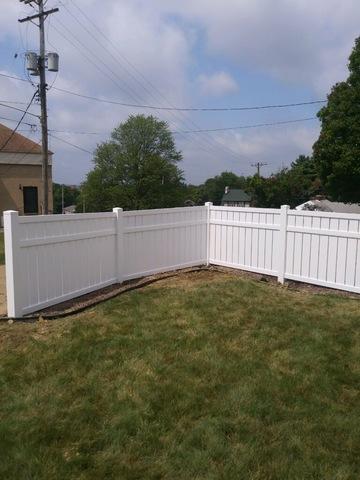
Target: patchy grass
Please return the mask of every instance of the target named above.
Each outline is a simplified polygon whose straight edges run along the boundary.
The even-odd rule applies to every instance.
[[[299,293],[229,275],[200,273],[164,281],[139,291],[133,291],[76,317],[54,322],[42,322],[32,325],[15,324],[0,326],[0,478],[13,479],[230,479],[263,480],[276,479],[319,479],[344,480],[360,478],[360,404],[359,391],[360,369],[359,301],[347,298]]]
[[[0,265],[6,264],[5,263],[5,259],[4,242],[4,234],[2,230],[0,233]]]

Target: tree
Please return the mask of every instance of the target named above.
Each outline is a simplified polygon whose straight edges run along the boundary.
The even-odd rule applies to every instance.
[[[334,200],[360,203],[360,37],[355,40],[355,46],[349,58],[349,76],[346,81],[336,84],[329,95],[327,104],[318,114],[322,124],[320,136],[313,148],[313,153],[326,193]]]
[[[62,214],[62,189],[64,194],[64,206],[66,207],[71,205],[75,205],[78,203],[78,199],[80,194],[80,189],[76,186],[62,185],[57,183],[53,183],[53,212],[57,214]]]
[[[88,175],[82,187],[81,201],[85,203],[87,211],[109,210],[116,206],[126,209],[138,209],[172,207],[182,205],[184,192],[183,175],[177,164],[182,158],[181,153],[176,150],[175,143],[166,123],[152,116],[137,115],[129,117],[126,122],[121,124],[112,132],[110,141],[100,144],[97,149],[94,160],[95,167]]]
[[[196,185],[189,184],[184,187],[184,202],[191,202],[195,205],[204,205],[202,184],[198,186]]]
[[[248,190],[252,195],[254,203],[258,207],[278,208],[284,204],[288,204],[292,208],[308,200],[312,197],[322,192],[322,187],[313,158],[301,155],[292,163],[290,168],[285,168],[267,178],[255,176],[248,180]]]

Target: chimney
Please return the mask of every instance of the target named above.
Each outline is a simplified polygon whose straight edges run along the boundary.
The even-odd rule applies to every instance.
[[[229,192],[229,186],[225,186],[225,194],[228,194]]]

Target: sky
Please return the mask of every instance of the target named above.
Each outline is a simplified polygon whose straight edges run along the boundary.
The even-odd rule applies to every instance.
[[[48,92],[50,147],[54,153],[53,179],[59,183],[80,184],[93,166],[93,153],[98,144],[108,139],[112,130],[132,114],[151,114],[168,122],[183,156],[181,166],[187,182],[197,184],[225,170],[241,175],[253,174],[255,162],[266,163],[261,173],[267,175],[289,165],[301,154],[309,154],[321,128],[317,119],[278,125],[200,133],[180,133],[194,130],[227,128],[288,121],[314,117],[322,104],[275,109],[211,112],[185,112],[129,107],[89,100],[56,89],[63,89],[79,94],[117,102],[160,107],[225,108],[294,103],[324,100],[335,83],[346,79],[348,56],[359,33],[360,17],[360,4],[357,0],[206,0],[47,0],[46,9],[58,7],[59,11],[46,19],[47,51],[59,53],[60,69],[58,75],[48,72],[47,79],[50,88]],[[0,76],[0,103],[15,102],[7,105],[18,108],[26,107],[35,89],[25,69],[25,51],[38,51],[38,29],[30,22],[19,24],[18,19],[34,13],[33,8],[15,0],[2,0],[2,13],[0,20],[0,74],[19,76],[27,81],[20,81]],[[13,129],[22,113],[0,105],[0,121]],[[41,138],[39,126],[31,133],[29,125],[23,124],[18,130],[38,142]],[[37,118],[26,115],[25,122],[38,124]],[[34,104],[29,111],[35,114],[40,112],[39,104]]]

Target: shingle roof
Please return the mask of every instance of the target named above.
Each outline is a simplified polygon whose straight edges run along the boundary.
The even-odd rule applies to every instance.
[[[247,193],[240,189],[229,189],[228,193],[225,193],[222,198],[222,203],[226,201],[235,202],[250,202],[251,198]]]
[[[31,153],[38,154],[42,152],[42,148],[39,144],[20,134],[16,132],[15,133],[7,145],[0,151],[10,153]],[[11,129],[0,123],[0,147],[6,142],[12,133]]]
[[[303,210],[318,211],[340,213],[349,213],[360,214],[360,205],[356,204],[347,204],[340,202],[333,202],[329,200],[325,199],[319,200],[315,199],[304,203],[296,207],[296,210]]]

